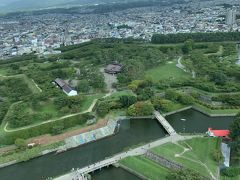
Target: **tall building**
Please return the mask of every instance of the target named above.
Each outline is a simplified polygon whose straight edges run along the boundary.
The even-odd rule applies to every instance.
[[[227,13],[226,20],[226,24],[230,26],[233,26],[236,22],[236,11],[232,9],[230,9]]]

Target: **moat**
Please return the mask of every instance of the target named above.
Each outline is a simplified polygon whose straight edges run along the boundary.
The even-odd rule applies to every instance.
[[[60,154],[50,154],[25,162],[14,165],[1,169],[0,168],[1,179],[6,180],[12,179],[25,180],[43,180],[49,177],[54,177],[68,172],[73,168],[80,168],[84,166],[95,162],[125,150],[130,147],[156,140],[167,135],[165,131],[157,121],[153,119],[137,119],[133,120],[122,120],[119,133],[111,137],[92,143],[82,146]],[[233,120],[233,117],[210,117],[194,110],[190,109],[185,111],[168,116],[166,118],[177,132],[184,133],[205,133],[208,127],[216,128],[227,129]],[[109,177],[133,177],[132,175],[120,169],[109,168],[93,174],[93,179],[103,179]]]

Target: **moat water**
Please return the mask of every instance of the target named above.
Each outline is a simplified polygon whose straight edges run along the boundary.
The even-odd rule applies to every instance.
[[[130,147],[136,145],[149,142],[166,136],[166,132],[156,120],[152,119],[137,119],[133,120],[127,120],[121,121],[120,132],[114,136],[106,138],[102,140],[82,146],[60,154],[50,154],[25,162],[0,169],[0,180],[10,180],[14,179],[21,180],[43,180],[49,177],[53,177],[61,175],[68,172],[73,168],[79,168],[88,165],[125,150]],[[209,117],[197,111],[191,109],[171,115],[166,118],[175,129],[177,132],[188,133],[202,133],[206,132],[208,127],[212,127],[214,129],[227,129],[233,120],[233,117]],[[130,179],[137,180],[138,178],[127,172],[119,168],[118,169],[111,167],[93,173],[93,179],[99,180],[104,179],[113,179],[117,180],[124,179]]]

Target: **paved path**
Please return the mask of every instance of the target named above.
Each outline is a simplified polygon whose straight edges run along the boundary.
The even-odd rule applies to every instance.
[[[157,119],[162,125],[169,134],[170,136],[175,135],[177,134],[175,130],[173,128],[168,122],[158,111],[154,111],[154,114]]]
[[[107,91],[111,93],[116,92],[116,90],[113,86],[113,84],[118,82],[117,77],[116,75],[109,74],[104,72],[104,68],[102,68],[101,67],[100,72],[102,72],[104,76],[104,79],[106,86]]]
[[[182,57],[179,57],[177,61],[178,63],[177,62],[176,66],[181,69],[185,72],[187,72],[186,67],[181,63]],[[192,78],[196,78],[196,74],[194,70],[192,70],[191,74],[192,72]]]
[[[183,56],[179,57],[177,61],[178,63],[177,62],[176,66],[181,69],[185,72],[187,72],[185,67],[181,62],[182,57]]]
[[[102,168],[118,162],[118,161],[127,157],[134,156],[142,155],[146,153],[147,151],[148,150],[166,143],[169,142],[173,142],[173,143],[178,141],[190,139],[199,136],[181,136],[177,134],[174,135],[170,136],[158,140],[139,147],[125,152],[121,153],[109,158],[84,167],[75,171],[73,171],[65,175],[64,175],[54,179],[57,180],[68,180],[77,179],[77,175],[79,178],[82,174],[86,174]]]

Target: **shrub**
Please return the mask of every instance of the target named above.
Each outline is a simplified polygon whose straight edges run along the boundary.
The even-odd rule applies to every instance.
[[[128,108],[128,112],[127,112],[129,116],[145,116],[152,115],[152,114],[154,110],[154,108],[151,102],[149,101],[140,101],[142,102],[138,102],[132,105]]]
[[[222,173],[224,176],[233,177],[240,175],[240,168],[232,167],[228,168],[227,168],[222,171]]]

